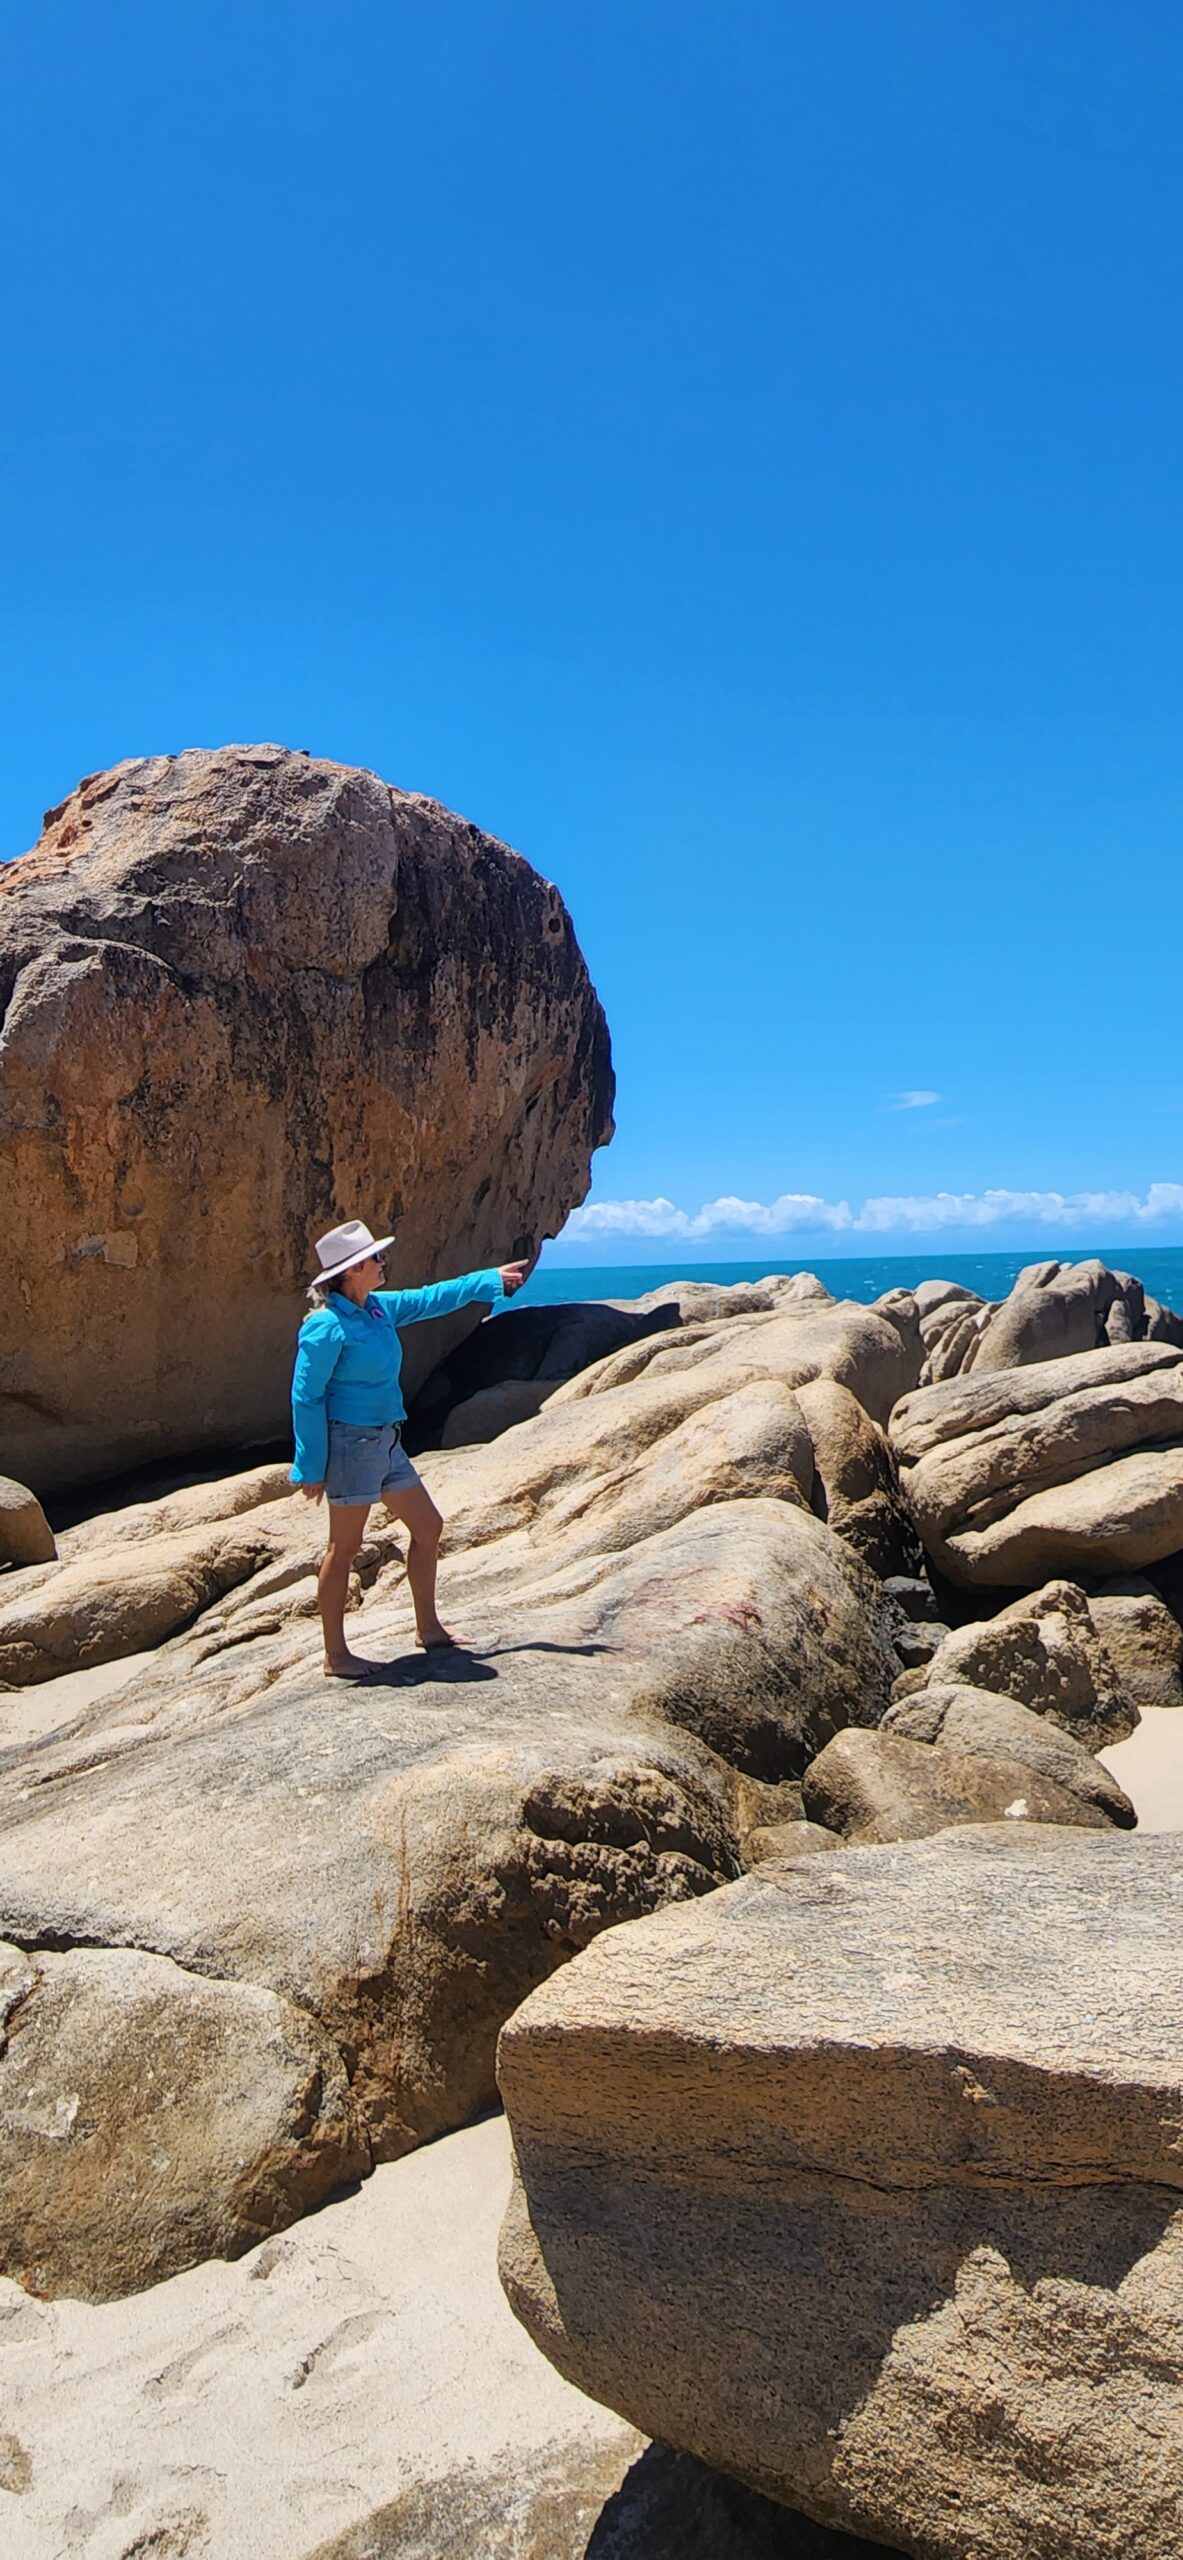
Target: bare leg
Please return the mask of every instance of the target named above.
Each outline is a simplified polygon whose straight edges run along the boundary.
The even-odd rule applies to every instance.
[[[329,1509],[329,1531],[327,1551],[318,1578],[318,1598],[324,1634],[325,1674],[340,1677],[364,1668],[348,1650],[344,1632],[344,1617],[351,1569],[363,1537],[370,1506],[332,1504]]]
[[[422,1483],[383,1497],[389,1516],[405,1524],[410,1534],[405,1568],[414,1606],[418,1641],[425,1646],[446,1645],[455,1642],[439,1619],[436,1602],[436,1583],[439,1549],[443,1526],[442,1517]]]

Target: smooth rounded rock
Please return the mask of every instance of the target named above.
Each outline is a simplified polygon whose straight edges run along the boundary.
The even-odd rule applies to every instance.
[[[209,1979],[133,1947],[28,1953],[0,1945],[0,2270],[39,2292],[102,2301],[143,2287],[210,2256],[234,2257],[370,2166],[340,2055],[311,2019],[292,2003],[253,1986]]]
[[[1057,1576],[1108,1576],[1166,1559],[1183,1548],[1183,1350],[1149,1338],[980,1376],[955,1377],[905,1395],[891,1414],[890,1435],[901,1473],[901,1488],[927,1553],[951,1582],[966,1587],[1028,1587]]]
[[[39,1501],[29,1488],[8,1477],[0,1476],[0,1564],[21,1567],[55,1560],[57,1552],[56,1543]]]
[[[1093,1805],[1120,1827],[1133,1828],[1137,1816],[1129,1798],[1086,1745],[1045,1716],[1012,1699],[966,1685],[928,1686],[918,1693],[893,1703],[882,1718],[881,1735],[897,1735],[952,1751],[1019,1763]]]
[[[806,1816],[853,1843],[915,1839],[953,1826],[1010,1820],[1091,1828],[1105,1825],[1111,1817],[1096,1788],[1082,1795],[1017,1755],[1008,1756],[999,1744],[987,1753],[960,1747],[935,1748],[932,1744],[893,1731],[848,1730],[835,1736],[808,1769],[802,1786]]]

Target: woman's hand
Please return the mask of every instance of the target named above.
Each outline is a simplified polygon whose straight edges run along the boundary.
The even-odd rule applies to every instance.
[[[525,1260],[519,1260],[500,1267],[499,1274],[505,1296],[510,1297],[524,1284],[529,1266]]]
[[[319,1483],[301,1482],[297,1489],[304,1498],[318,1504],[324,1496],[325,1486],[323,1481]]]

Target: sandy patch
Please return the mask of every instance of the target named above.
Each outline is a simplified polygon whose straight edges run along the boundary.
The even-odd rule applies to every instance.
[[[1141,1830],[1148,1833],[1183,1830],[1183,1708],[1143,1707],[1141,1723],[1129,1739],[1097,1754],[1135,1804]]]
[[[598,2510],[643,2448],[643,2438],[563,2382],[511,2315],[496,2276],[496,2241],[509,2186],[509,2134],[503,2118],[484,2121],[377,2171],[363,2186],[232,2264],[213,2261],[119,2303],[38,2302],[0,2278],[0,2443],[20,2492],[2,2498],[5,2560],[114,2560],[134,2552],[235,2560],[292,2560],[348,2533],[350,2553],[371,2550],[365,2520],[435,2484],[441,2518],[487,2479],[493,2518],[537,2471],[591,2475],[591,2509],[573,2545],[582,2554]],[[499,2536],[474,2524],[474,2552],[503,2549]],[[404,2541],[377,2535],[373,2548],[404,2550]],[[508,2462],[518,2489],[497,2485]],[[421,2541],[411,2532],[405,2546],[419,2560]]]

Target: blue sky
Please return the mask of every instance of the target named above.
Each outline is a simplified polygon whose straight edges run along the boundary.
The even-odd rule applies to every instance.
[[[229,739],[280,738],[438,795],[521,848],[565,892],[614,1028],[619,1130],[566,1249],[598,1262],[674,1240],[679,1256],[830,1249],[1183,1239],[1183,1078],[1178,1043],[1183,187],[1183,23],[1176,7],[1077,0],[842,0],[595,0],[169,0],[46,0],[6,13],[0,46],[5,237],[2,850],[17,854],[80,774],[125,756]]]

